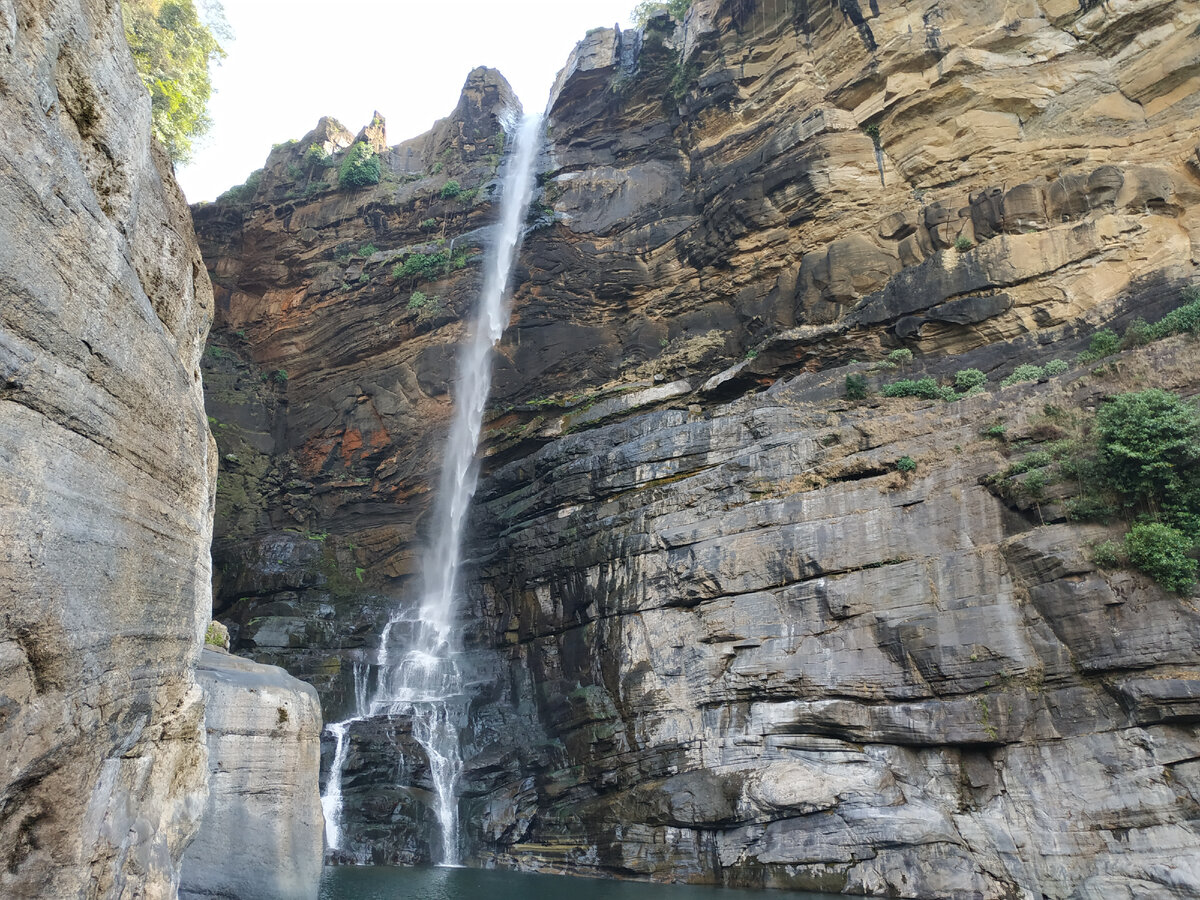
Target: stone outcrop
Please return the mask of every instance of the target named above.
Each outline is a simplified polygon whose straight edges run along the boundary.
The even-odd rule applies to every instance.
[[[659,15],[641,33],[595,30],[571,56],[550,98],[541,185],[520,262],[512,325],[501,343],[474,519],[462,623],[480,691],[464,736],[463,818],[475,862],[544,870],[933,898],[1192,896],[1199,892],[1195,605],[1126,570],[1097,570],[1087,549],[1120,530],[1066,517],[1067,484],[1036,488],[1006,471],[1032,452],[1081,435],[1091,412],[1110,394],[1153,384],[1195,397],[1195,337],[1173,337],[1090,366],[1074,361],[1097,328],[1157,316],[1178,305],[1200,262],[1199,3],[774,3],[769,0],[696,0],[684,25]],[[499,79],[476,72],[450,121],[382,155],[391,178],[358,193],[305,186],[306,139],[273,155],[253,199],[194,211],[221,308],[205,371],[223,468],[216,554],[221,611],[240,649],[317,684],[328,718],[341,718],[372,682],[379,627],[390,605],[416,603],[415,567],[447,415],[454,349],[475,283],[471,266],[406,276],[405,259],[480,243],[494,188]],[[409,862],[428,858],[428,768],[402,720],[352,725],[344,784],[348,859]],[[948,380],[967,367],[987,373],[986,392],[954,402],[845,398],[847,375],[875,390],[900,377]],[[1070,361],[1066,375],[1000,388],[1018,364]],[[442,194],[450,176],[475,193],[468,208]],[[902,370],[881,362],[899,347],[916,355]]]
[[[317,691],[278,668],[261,665],[206,647],[196,672],[205,699],[209,778],[209,794],[200,829],[184,854],[180,890],[181,900],[207,900],[213,898],[272,900],[313,900],[317,896],[323,856],[323,823],[318,782],[321,720]]]
[[[199,363],[212,313],[212,296],[183,199],[163,151],[151,143],[149,101],[125,44],[119,3],[0,1],[0,617],[0,895],[13,898],[174,897],[179,859],[204,803],[203,701],[192,672],[210,612],[209,544],[216,460],[203,409]]]

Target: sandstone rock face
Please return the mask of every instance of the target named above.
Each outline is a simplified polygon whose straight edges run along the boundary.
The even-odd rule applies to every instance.
[[[270,900],[312,900],[317,896],[322,866],[324,827],[318,783],[321,719],[316,690],[276,667],[268,667],[206,647],[196,673],[205,698],[209,773],[209,795],[199,832],[184,854],[180,895],[183,900],[214,898]]]
[[[1152,385],[1197,395],[1195,338],[1177,337],[1088,366],[1073,362],[1096,328],[1156,317],[1179,303],[1200,262],[1198,2],[838,3],[696,0],[684,25],[656,16],[641,34],[598,29],[571,56],[550,97],[543,174],[517,276],[513,323],[501,343],[471,542],[463,623],[479,693],[464,737],[463,817],[474,861],[532,869],[935,898],[1195,896],[1199,889],[1196,601],[1167,594],[1140,574],[1095,569],[1089,548],[1120,530],[1066,518],[1066,494],[1001,476],[1015,461],[1080,431],[1106,395]],[[340,718],[373,683],[374,648],[386,606],[417,603],[417,560],[470,278],[379,279],[378,266],[410,257],[422,230],[468,243],[489,220],[486,202],[464,216],[440,205],[447,173],[488,196],[493,170],[471,169],[480,129],[443,126],[386,154],[399,183],[302,199],[292,173],[264,193],[275,157],[250,209],[221,204],[195,212],[206,260],[224,295],[209,402],[236,495],[217,541],[222,601],[238,647],[317,683],[328,718]],[[373,720],[352,726],[345,779],[347,858],[383,862],[428,858],[429,771],[404,722]],[[862,376],[873,392],[898,377],[948,380],[965,367],[987,373],[987,392],[954,402],[844,398],[847,375]],[[1016,365],[1070,360],[1066,376],[1000,388]],[[446,133],[463,135],[441,170],[427,150]],[[485,93],[470,83],[453,121],[470,122]],[[413,301],[414,291],[454,298],[446,318]],[[916,355],[901,371],[878,363],[898,347]]]
[[[199,362],[212,313],[212,295],[181,194],[163,152],[150,144],[149,102],[125,45],[118,3],[0,1],[0,553],[0,877],[4,897],[174,897],[179,861],[204,802],[203,702],[192,673],[209,611],[211,496],[216,467],[202,403]]]

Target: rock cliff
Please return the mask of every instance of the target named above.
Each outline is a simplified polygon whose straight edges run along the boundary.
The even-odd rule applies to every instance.
[[[684,24],[660,15],[638,33],[596,30],[573,53],[550,98],[542,187],[519,267],[513,323],[500,346],[462,620],[480,689],[464,739],[463,815],[475,861],[523,868],[934,898],[1194,896],[1200,889],[1198,678],[1196,605],[1128,569],[1098,569],[1090,551],[1121,528],[1071,514],[1074,486],[1054,468],[1109,395],[1154,385],[1195,397],[1196,338],[1185,334],[1081,360],[1098,328],[1154,319],[1182,303],[1200,261],[1200,5],[1194,2],[838,3],[696,0]],[[216,544],[218,602],[240,648],[317,684],[328,718],[339,718],[370,683],[379,626],[390,604],[415,602],[413,570],[446,417],[454,347],[477,278],[461,251],[485,240],[506,90],[496,74],[475,72],[455,113],[428,135],[385,151],[378,121],[359,136],[380,148],[385,176],[374,188],[314,187],[313,144],[337,153],[353,139],[331,123],[273,154],[254,191],[194,211],[202,248],[218,289],[218,326],[204,364],[222,464]],[[409,861],[428,856],[428,773],[401,720],[353,726],[344,783],[351,857]],[[938,400],[882,396],[889,383],[926,379]],[[986,379],[981,392],[946,386],[967,369]]]
[[[203,410],[199,362],[212,313],[212,296],[183,199],[163,151],[151,143],[149,101],[125,46],[118,3],[0,1],[0,574],[0,893],[7,897],[174,897],[180,857],[204,803],[203,701],[192,672],[209,612],[211,510],[216,461]]]
[[[316,900],[323,859],[323,820],[318,783],[321,719],[316,691],[278,668],[267,667],[206,646],[196,673],[205,697],[209,768],[209,795],[197,836],[188,846],[183,859],[180,896],[184,900],[215,898],[269,900]]]

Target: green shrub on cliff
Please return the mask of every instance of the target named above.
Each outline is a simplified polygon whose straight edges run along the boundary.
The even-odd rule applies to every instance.
[[[221,649],[229,650],[230,638],[228,628],[223,624],[214,620],[207,626],[204,641],[205,645],[217,647]]]
[[[1183,594],[1187,594],[1196,583],[1196,560],[1190,555],[1195,543],[1173,526],[1158,522],[1136,523],[1126,536],[1124,549],[1132,565],[1152,577],[1167,589]]]
[[[1126,506],[1159,513],[1172,524],[1196,531],[1195,537],[1200,540],[1200,527],[1190,521],[1200,515],[1200,413],[1195,405],[1171,393],[1157,389],[1119,395],[1106,403],[1097,414],[1097,430],[1100,440],[1100,452],[1108,482],[1122,497]]]
[[[953,388],[940,386],[932,377],[925,377],[917,380],[909,379],[901,379],[883,387],[881,392],[883,396],[892,398],[901,397],[915,397],[926,399],[952,400],[957,399],[957,395]]]
[[[347,151],[339,167],[338,174],[339,183],[343,188],[356,189],[380,183],[381,173],[380,162],[373,150],[364,142],[359,141],[353,144]]]
[[[1197,577],[1195,552],[1200,543],[1200,412],[1195,403],[1156,388],[1118,395],[1106,402],[1096,414],[1094,427],[1088,439],[1070,442],[1073,449],[1057,461],[1061,476],[1076,483],[1079,494],[1066,503],[1070,518],[1109,520],[1117,516],[1134,522],[1124,542],[1129,563],[1153,577],[1166,588],[1186,593]]]
[[[967,368],[956,372],[954,378],[954,385],[955,389],[963,393],[967,393],[986,385],[987,377],[984,372],[976,368]]]
[[[309,146],[304,155],[304,162],[310,166],[325,168],[334,165],[333,157],[327,152],[323,144],[318,143],[314,143]]]
[[[403,261],[395,265],[391,272],[392,277],[401,280],[411,279],[415,281],[432,280],[465,267],[470,259],[464,250],[452,254],[447,250],[428,254],[418,252],[409,254]]]
[[[232,187],[217,197],[217,201],[238,204],[248,203],[252,200],[260,185],[263,174],[263,169],[258,169],[251,173],[243,184]]]
[[[1200,334],[1200,287],[1191,287],[1184,292],[1187,302],[1148,327],[1148,339],[1157,340],[1176,334],[1187,332],[1194,334]]]
[[[631,17],[638,27],[645,27],[652,17],[663,12],[669,13],[674,19],[682,21],[691,5],[691,0],[644,0],[636,5],[631,13]]]
[[[1200,334],[1200,287],[1191,287],[1184,292],[1185,303],[1153,323],[1147,323],[1140,318],[1136,320],[1126,329],[1121,343],[1122,347],[1136,347],[1177,334],[1185,333]]]
[[[846,399],[853,400],[861,400],[866,398],[869,392],[868,383],[866,377],[860,374],[848,374],[845,378],[845,389],[844,394]]]
[[[1043,368],[1032,364],[1019,364],[1010,375],[1001,380],[1000,385],[1004,387],[1023,382],[1032,382],[1037,381],[1044,377],[1045,373]]]
[[[153,132],[174,162],[186,162],[191,156],[193,139],[205,134],[212,124],[206,110],[211,93],[210,65],[225,56],[211,27],[200,20],[192,0],[121,0],[125,35],[142,81],[150,94]],[[210,17],[220,21],[222,13],[218,4],[208,4],[205,8]]]
[[[1120,348],[1120,337],[1110,329],[1103,329],[1093,334],[1090,340],[1088,350],[1080,354],[1078,358],[1080,362],[1092,362],[1114,353]]]

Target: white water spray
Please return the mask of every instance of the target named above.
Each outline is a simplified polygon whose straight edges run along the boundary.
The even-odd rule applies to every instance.
[[[455,409],[435,506],[435,535],[423,562],[424,592],[416,619],[400,611],[393,615],[380,635],[378,687],[364,714],[406,716],[412,720],[412,735],[427,753],[442,838],[441,865],[457,865],[460,857],[457,788],[462,769],[459,730],[465,724],[469,698],[465,693],[459,663],[460,644],[454,627],[463,531],[478,477],[476,457],[484,409],[490,388],[492,351],[509,320],[508,284],[523,234],[525,218],[534,187],[534,168],[541,130],[540,116],[526,116],[520,121],[515,146],[504,177],[497,237],[485,260],[486,269],[475,323],[460,356]],[[327,837],[330,849],[340,848],[341,788],[349,721],[328,726],[338,743],[323,803],[326,809]],[[330,815],[335,789],[338,808]]]

